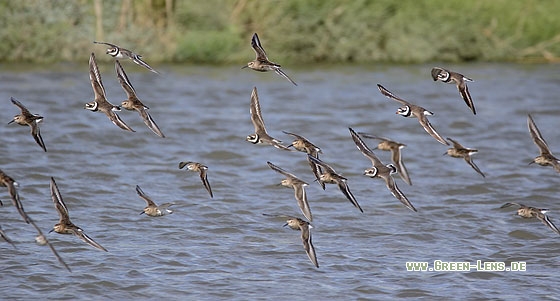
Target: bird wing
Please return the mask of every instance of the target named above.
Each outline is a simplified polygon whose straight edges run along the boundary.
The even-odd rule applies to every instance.
[[[91,53],[90,60],[89,58],[89,63],[90,71],[89,69],[90,80],[94,93],[96,102],[97,101],[106,101],[106,95],[104,87],[102,83],[100,73],[96,61],[94,53]]]
[[[417,118],[419,122],[428,134],[429,134],[439,142],[445,145],[449,145],[449,144],[433,127],[427,118],[424,114],[422,114],[417,116]]]
[[[309,225],[307,224],[304,226],[300,226],[301,232],[301,236],[304,248],[311,262],[318,268],[319,266],[316,255],[315,249],[312,243],[311,233],[310,232]]]
[[[345,179],[338,179],[338,186],[340,190],[353,205],[357,208],[363,213],[363,210],[357,201],[354,196],[351,192],[348,185],[347,184]]]
[[[206,168],[205,166],[200,168],[200,177],[203,184],[206,189],[212,198],[213,198],[213,194],[211,189],[210,184],[207,178],[207,166]]]
[[[289,81],[294,85],[297,86],[297,85],[284,71],[279,68],[274,68],[275,73],[276,73],[281,76],[288,80]]]
[[[379,84],[377,84],[378,88],[382,94],[389,98],[394,100],[404,105],[410,105],[410,103],[403,99],[398,97],[381,85]]]
[[[262,117],[260,105],[258,96],[257,89],[258,88],[254,87],[251,94],[251,102],[250,109],[251,119],[255,129],[255,133],[259,134],[260,133],[267,133],[266,130],[263,118]]]
[[[102,44],[110,46],[116,48],[120,48],[120,47],[114,44],[109,43],[105,42],[92,41],[94,42],[92,43],[101,44]]]
[[[114,111],[110,110],[109,111],[105,111],[105,113],[110,120],[116,125],[122,129],[125,130],[132,132],[135,132],[135,130],[134,130],[125,123]]]
[[[540,220],[551,229],[558,234],[560,234],[560,230],[554,225],[547,215],[539,212],[536,217]]]
[[[363,155],[371,160],[372,164],[374,167],[383,165],[383,164],[377,156],[370,149],[358,135],[352,128],[349,128],[352,138],[355,143],[357,147],[362,153]]]
[[[256,60],[263,61],[268,61],[265,50],[264,49],[261,44],[258,36],[257,33],[254,33],[251,40],[251,45],[256,54]]]
[[[462,75],[461,78],[457,84],[457,87],[461,96],[468,107],[470,108],[474,115],[476,115],[476,110],[471,96],[469,92],[468,87],[466,83],[462,78]]]
[[[133,62],[141,66],[146,68],[152,72],[157,74],[161,74],[146,63],[146,62],[141,59],[142,56],[134,53],[132,53],[132,57],[130,58],[134,61]]]
[[[73,229],[73,233],[82,240],[92,246],[103,251],[108,252],[107,249],[106,249],[98,243],[96,242],[84,233],[83,230],[77,227],[76,229]]]
[[[150,206],[157,206],[154,201],[153,201],[145,194],[141,188],[137,185],[136,187],[136,191],[139,196],[146,201],[147,205]]]
[[[508,202],[506,203],[499,208],[506,208],[511,206],[526,207],[525,205],[518,203],[512,202]]]
[[[39,126],[37,121],[33,121],[30,125],[32,135],[37,144],[46,152],[47,152],[47,150],[41,135],[40,132]]]
[[[123,89],[126,93],[128,98],[136,98],[136,93],[134,88],[128,78],[122,66],[118,60],[115,60],[115,67],[117,75],[117,77]]]
[[[147,108],[143,106],[139,108],[137,108],[137,110],[142,118],[146,126],[152,130],[155,134],[162,138],[166,137],[165,136],[159,128],[149,113]]]
[[[415,212],[417,212],[416,208],[411,203],[398,187],[392,176],[388,174],[389,175],[383,176],[382,176],[386,183],[386,185],[389,190],[395,198],[396,198],[408,208]]]
[[[21,111],[21,114],[25,116],[33,116],[30,112],[21,102],[16,99],[12,97],[11,98],[11,102],[15,105],[19,107]]]
[[[402,159],[400,146],[396,148],[392,148],[391,150],[393,163],[395,164],[400,177],[409,185],[412,185],[408,172],[403,160]]]
[[[547,154],[551,154],[551,152],[546,142],[542,136],[531,115],[529,113],[528,116],[528,121],[527,119],[529,131],[534,142],[538,147],[540,149],[541,155]]]
[[[50,185],[51,197],[55,205],[55,209],[56,209],[59,215],[60,223],[66,224],[71,222],[70,221],[68,210],[63,200],[58,187],[53,177],[51,177]]]
[[[448,137],[447,140],[451,141],[453,145],[453,148],[458,149],[465,149],[465,147],[460,144],[460,143],[453,139]]]
[[[485,175],[484,174],[474,162],[471,156],[467,154],[464,158],[465,161],[478,173],[482,176],[485,177]]]
[[[293,183],[294,195],[295,197],[299,207],[300,208],[303,215],[310,221],[312,221],[312,216],[310,208],[307,199],[306,195],[305,188],[308,184],[307,184],[299,182],[294,184]]]

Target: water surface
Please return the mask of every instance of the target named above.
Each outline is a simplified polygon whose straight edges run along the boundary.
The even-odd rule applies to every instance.
[[[257,73],[237,67],[158,66],[163,75],[159,77],[127,61],[123,65],[138,93],[167,138],[160,139],[145,126],[136,112],[119,112],[122,119],[137,131],[131,134],[114,126],[105,115],[82,109],[93,97],[86,64],[29,67],[5,66],[0,72],[0,122],[5,125],[19,111],[8,99],[15,96],[33,112],[45,117],[40,129],[49,152],[45,154],[30,136],[28,127],[0,125],[0,168],[19,182],[23,206],[45,232],[59,220],[49,194],[49,177],[55,177],[73,221],[110,252],[99,252],[73,236],[47,235],[74,272],[64,270],[47,248],[34,244],[35,230],[21,221],[4,188],[0,189],[2,226],[18,247],[0,242],[0,289],[4,299],[230,299],[393,299],[399,297],[453,298],[458,297],[511,299],[519,293],[541,299],[557,299],[560,237],[537,220],[527,220],[514,216],[514,209],[498,209],[503,203],[512,201],[549,209],[552,220],[560,222],[559,176],[550,168],[526,164],[539,153],[527,130],[527,113],[531,113],[552,150],[560,150],[560,103],[558,99],[560,76],[556,65],[475,64],[450,66],[476,81],[468,84],[478,112],[475,117],[461,99],[455,86],[431,81],[429,65],[356,67],[352,66],[314,67],[284,70],[300,85],[296,87],[274,73]],[[250,92],[254,85],[258,88],[263,116],[269,133],[288,144],[292,139],[281,131],[300,133],[323,149],[322,159],[344,175],[365,213],[359,213],[333,184],[324,191],[314,181],[304,154],[246,142],[244,137],[254,132],[249,113]],[[391,196],[382,181],[361,175],[370,164],[353,143],[347,127],[397,140],[408,145],[402,153],[414,185],[409,187],[395,175],[398,184],[419,212],[412,212]],[[307,193],[314,219],[312,233],[320,268],[316,269],[305,255],[298,232],[282,227],[285,220],[261,216],[265,213],[301,216],[291,190],[278,185],[282,177],[267,166],[268,160],[309,182]],[[443,156],[446,148],[428,135],[417,122],[394,114],[399,104],[381,95],[375,84],[380,83],[399,96],[434,112],[430,122],[442,134],[480,151],[473,159],[487,176],[483,179],[462,160]],[[406,261],[456,261],[526,261],[526,272],[406,272]],[[156,219],[139,214],[146,203],[135,194],[137,184],[158,203],[175,202],[173,214]],[[113,64],[99,66],[109,101],[119,103],[126,97],[115,76]],[[211,199],[196,174],[177,169],[179,161],[199,161],[209,166],[208,175],[215,197]],[[388,164],[389,153],[375,151]],[[376,140],[365,140],[373,149]]]

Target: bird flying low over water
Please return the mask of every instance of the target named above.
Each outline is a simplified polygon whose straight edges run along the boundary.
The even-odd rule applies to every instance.
[[[153,217],[157,217],[173,213],[173,211],[167,208],[175,204],[173,203],[165,203],[161,205],[158,206],[154,201],[143,192],[141,188],[137,185],[136,188],[137,193],[140,197],[146,201],[147,205],[140,214],[140,215],[145,213],[147,215]]]
[[[43,117],[37,114],[32,114],[22,103],[15,99],[16,98],[11,97],[11,102],[20,108],[21,112],[20,114],[14,116],[13,120],[8,123],[9,124],[14,122],[20,125],[25,126],[30,126],[31,134],[38,145],[47,153],[47,150],[40,133],[39,124],[43,119]]]
[[[529,164],[536,163],[542,166],[552,166],[556,172],[560,173],[560,161],[553,155],[530,114],[529,114],[527,119],[529,131],[534,142],[540,150],[540,155],[534,158]]]
[[[470,108],[474,115],[476,115],[476,110],[471,96],[468,89],[466,82],[472,82],[473,80],[462,75],[462,74],[444,69],[439,67],[435,67],[431,69],[431,74],[434,81],[440,80],[445,83],[455,83],[460,94],[467,106]]]
[[[479,150],[466,148],[456,141],[450,138],[446,138],[453,143],[453,147],[448,149],[446,153],[444,153],[444,155],[448,155],[455,158],[464,158],[465,161],[478,173],[483,177],[485,177],[484,173],[477,166],[472,159],[472,155],[477,153],[478,151]]]
[[[127,95],[127,99],[121,102],[121,106],[128,110],[136,110],[142,118],[147,127],[151,129],[155,134],[162,138],[165,137],[151,116],[148,111],[149,108],[143,104],[137,96],[135,90],[129,80],[122,66],[118,60],[115,60],[115,65],[117,76],[121,85],[123,89]]]
[[[256,54],[256,58],[252,61],[247,63],[248,64],[241,69],[249,67],[253,70],[262,72],[271,71],[275,71],[279,75],[283,77],[289,81],[293,84],[297,86],[297,84],[281,69],[281,65],[272,62],[267,58],[266,53],[260,42],[258,35],[256,33],[252,36],[251,45],[253,49]]]
[[[106,50],[106,53],[117,59],[127,58],[131,60],[138,65],[146,68],[152,72],[159,74],[159,72],[152,68],[147,63],[142,60],[142,56],[135,53],[129,50],[110,43],[104,42],[99,42],[95,41],[92,43],[99,44],[104,44],[110,47]]]
[[[286,187],[293,188],[296,200],[301,210],[303,215],[310,221],[312,221],[312,216],[310,208],[307,199],[305,188],[308,184],[294,175],[290,173],[268,161],[267,162],[270,168],[286,177],[286,178],[281,181],[281,185]]]
[[[190,171],[197,172],[200,174],[200,178],[204,186],[213,199],[213,195],[211,187],[209,182],[207,178],[207,172],[208,168],[207,166],[197,162],[187,161],[183,162],[179,162],[179,169],[181,169],[185,167]]]
[[[256,144],[266,143],[280,149],[291,151],[289,148],[281,144],[281,141],[272,137],[267,133],[261,111],[259,99],[256,86],[254,87],[251,94],[251,101],[250,108],[251,120],[254,126],[255,133],[247,136],[246,141]]]
[[[438,134],[429,121],[426,116],[429,115],[433,115],[433,113],[420,106],[415,105],[408,102],[403,99],[398,97],[388,90],[381,85],[377,84],[378,88],[383,95],[402,104],[402,106],[395,113],[404,117],[417,118],[420,124],[425,130],[429,134],[435,139],[439,142],[445,145],[450,145],[440,134]]]
[[[51,229],[49,233],[53,231],[60,234],[72,234],[76,236],[88,244],[100,250],[107,252],[105,248],[85,234],[85,232],[79,227],[73,224],[70,220],[68,210],[62,198],[54,178],[51,177],[50,187],[52,199],[54,203],[56,209],[59,215],[59,222]]]
[[[547,209],[541,209],[533,207],[526,206],[522,204],[511,202],[507,202],[499,208],[506,208],[512,206],[518,206],[517,215],[518,215],[524,218],[536,218],[556,233],[560,235],[560,230],[556,227],[545,213],[549,210]]]
[[[316,255],[315,249],[312,243],[312,241],[310,229],[313,228],[310,223],[299,218],[291,216],[283,215],[276,215],[262,214],[267,216],[287,218],[286,222],[283,227],[289,226],[292,230],[301,231],[301,237],[303,244],[305,250],[310,260],[314,265],[317,269],[319,266]]]

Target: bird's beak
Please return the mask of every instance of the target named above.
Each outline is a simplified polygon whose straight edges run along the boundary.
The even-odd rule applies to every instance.
[[[530,165],[536,162],[532,161],[527,164]]]
[[[52,229],[47,233],[50,233],[54,231],[54,227],[53,229]]]
[[[293,143],[287,146],[286,147],[288,148],[293,147]]]
[[[8,124],[8,125],[14,122],[16,120],[12,120],[6,124]]]
[[[284,227],[288,226],[288,223],[286,223],[282,226]]]
[[[240,68],[242,69],[248,68],[248,65],[246,65],[244,66]]]
[[[145,213],[143,210],[139,215],[141,215]]]

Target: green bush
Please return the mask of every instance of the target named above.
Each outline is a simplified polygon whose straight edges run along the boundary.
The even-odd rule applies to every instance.
[[[80,0],[72,1],[43,0],[0,1],[1,25],[0,61],[28,61],[33,62],[82,61],[96,47],[91,42],[99,37],[142,54],[150,62],[166,61],[221,64],[242,64],[254,58],[249,42],[253,32],[258,32],[262,43],[273,61],[281,63],[340,63],[458,61],[542,60],[555,61],[560,57],[560,19],[556,16],[560,9],[560,1],[550,0],[470,0],[406,0],[348,1],[326,0],[258,0],[203,0]],[[102,4],[101,31],[96,30],[95,1]]]

